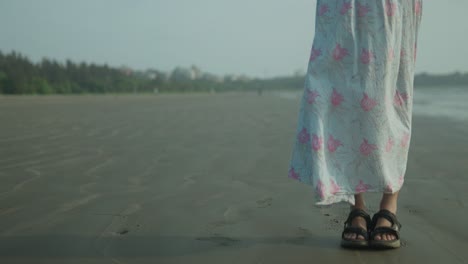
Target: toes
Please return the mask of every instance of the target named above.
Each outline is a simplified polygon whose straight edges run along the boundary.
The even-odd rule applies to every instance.
[[[352,240],[365,240],[364,236],[355,234],[353,233],[346,233],[344,236],[345,239]]]
[[[389,241],[397,239],[395,238],[397,237],[392,234],[377,234],[379,235],[375,235],[374,239],[376,240]]]
[[[384,235],[385,239],[385,240],[390,241],[390,240],[394,240],[395,238],[395,236],[391,234],[386,234]]]

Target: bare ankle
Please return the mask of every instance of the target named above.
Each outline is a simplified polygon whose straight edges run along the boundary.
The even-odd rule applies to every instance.
[[[384,209],[396,214],[397,210],[397,205],[398,193],[393,193],[395,194],[383,194],[380,204],[380,208],[381,210]]]
[[[381,205],[380,208],[380,210],[387,210],[395,214],[397,213],[397,206],[395,205]]]
[[[363,194],[356,194],[355,197],[355,204],[351,206],[351,209],[357,209],[366,210],[366,206],[364,200],[364,198]]]

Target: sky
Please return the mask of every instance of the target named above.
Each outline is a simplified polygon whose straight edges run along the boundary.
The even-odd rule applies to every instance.
[[[297,71],[306,72],[311,45],[313,41],[316,1],[312,0],[88,0],[0,0],[0,50],[5,53],[15,50],[37,62],[45,57],[64,62],[67,58],[74,61],[119,66],[125,65],[138,70],[150,68],[170,72],[177,66],[188,67],[196,64],[202,71],[218,74],[244,74],[257,77],[268,77],[290,75]],[[423,1],[423,17],[419,35],[417,72],[446,73],[455,71],[468,72],[468,26],[467,20],[468,0]]]

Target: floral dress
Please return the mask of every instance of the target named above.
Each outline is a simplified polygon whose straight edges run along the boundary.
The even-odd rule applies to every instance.
[[[416,58],[418,29],[421,21],[422,0],[317,0],[315,33],[298,116],[297,128],[293,143],[293,150],[289,166],[288,177],[313,186],[317,205],[327,205],[339,202],[354,204],[354,194],[366,192],[376,192],[393,193],[399,191],[404,181],[411,136],[412,108],[414,71]]]

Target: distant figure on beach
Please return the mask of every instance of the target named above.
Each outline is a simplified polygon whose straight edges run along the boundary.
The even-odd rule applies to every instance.
[[[346,247],[400,248],[400,224],[396,217],[398,193],[404,182],[411,136],[413,86],[417,47],[417,39],[422,13],[422,0],[317,0],[315,32],[301,104],[288,174],[289,178],[311,185],[315,194],[315,205],[329,205],[341,202],[349,203],[351,207],[341,238],[341,245]],[[363,195],[367,192],[381,192],[380,210],[371,217],[367,212]]]
[[[263,90],[264,89],[260,87],[260,88],[257,89],[257,93],[260,97],[262,94]]]

